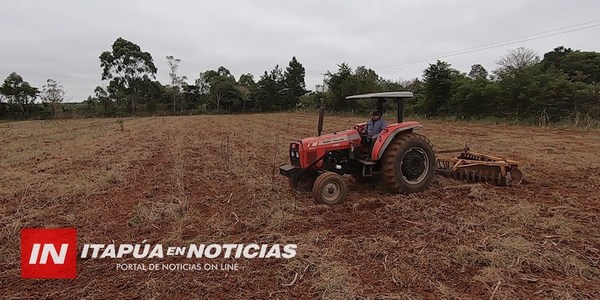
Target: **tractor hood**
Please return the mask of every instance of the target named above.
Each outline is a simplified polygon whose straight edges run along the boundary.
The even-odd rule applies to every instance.
[[[301,140],[302,147],[307,150],[311,150],[324,147],[330,148],[334,148],[345,145],[352,144],[355,146],[359,145],[361,138],[358,131],[353,129],[352,129],[342,131],[323,135],[315,137],[311,137],[305,138]]]

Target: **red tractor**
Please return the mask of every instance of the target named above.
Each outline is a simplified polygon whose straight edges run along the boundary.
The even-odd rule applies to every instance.
[[[345,99],[376,99],[378,111],[383,111],[383,102],[394,99],[397,104],[397,123],[388,125],[372,143],[367,142],[365,130],[366,123],[357,124],[350,129],[329,134],[321,135],[323,120],[323,108],[319,113],[318,136],[292,141],[289,148],[290,164],[279,167],[280,174],[289,178],[290,185],[295,189],[311,190],[316,202],[326,204],[336,204],[344,201],[348,193],[348,189],[342,175],[349,174],[358,179],[373,178],[383,181],[386,188],[392,192],[405,194],[423,191],[431,182],[436,172],[436,158],[432,145],[425,136],[412,132],[416,129],[422,127],[418,122],[403,122],[403,99],[414,97],[411,92],[385,92],[350,96]]]

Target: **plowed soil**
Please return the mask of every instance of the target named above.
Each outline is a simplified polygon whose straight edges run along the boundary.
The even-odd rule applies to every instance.
[[[351,192],[346,202],[335,206],[316,205],[309,194],[290,191],[285,178],[277,174],[277,167],[288,162],[287,152],[290,139],[315,135],[317,117],[313,114],[279,114],[137,118],[124,120],[123,127],[114,119],[36,121],[0,123],[0,298],[41,298],[146,299],[169,298],[390,299],[597,299],[600,292],[600,132],[581,129],[542,128],[455,122],[424,121],[420,133],[426,135],[438,149],[461,148],[467,142],[474,151],[504,156],[521,162],[526,181],[522,185],[506,187],[462,182],[438,177],[427,191],[409,196],[389,194],[378,184],[359,184],[346,177]],[[135,259],[78,259],[78,274],[75,280],[26,280],[20,278],[20,228],[76,227],[79,247],[86,243],[146,243],[182,246],[192,243],[297,243],[297,255],[291,259],[238,259],[239,271],[123,271],[115,269],[115,263],[135,263]],[[325,117],[325,132],[346,129],[364,119],[352,117]],[[145,261],[187,263],[198,260],[170,259]]]

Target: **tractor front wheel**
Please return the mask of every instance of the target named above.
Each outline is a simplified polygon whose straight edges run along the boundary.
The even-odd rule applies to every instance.
[[[348,193],[348,189],[346,184],[342,176],[336,173],[332,172],[325,172],[318,176],[313,186],[313,196],[316,202],[320,204],[326,204],[330,205],[342,203],[346,198]]]
[[[400,134],[389,144],[382,157],[381,164],[383,181],[388,190],[392,192],[408,194],[425,190],[432,181],[435,174],[435,168],[436,160],[433,148],[429,141],[425,136],[415,133]]]

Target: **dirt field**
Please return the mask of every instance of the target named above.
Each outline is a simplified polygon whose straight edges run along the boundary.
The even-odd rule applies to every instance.
[[[424,193],[407,196],[387,194],[380,186],[360,185],[347,178],[351,192],[346,203],[336,206],[315,205],[310,195],[292,193],[283,177],[273,174],[276,166],[287,163],[288,140],[316,134],[316,114],[270,114],[266,115],[169,117],[124,119],[122,131],[116,119],[33,121],[0,124],[0,296],[7,298],[97,298],[114,299],[127,298],[156,299],[169,295],[176,298],[385,299],[597,299],[600,294],[600,131],[448,123],[425,121],[420,133],[427,135],[438,149],[461,148],[466,140],[474,151],[502,155],[522,161],[526,182],[520,186],[506,187],[467,183],[440,178]],[[299,249],[294,259],[238,259],[241,270],[201,272],[181,271],[116,271],[115,260],[78,260],[78,277],[74,280],[20,280],[19,253],[20,229],[24,227],[73,227],[78,229],[78,243],[157,243],[179,246],[194,243],[297,243]],[[326,117],[325,131],[343,130],[364,119],[349,117]],[[167,259],[159,262],[191,262],[186,259]],[[118,262],[138,262],[129,258]]]

